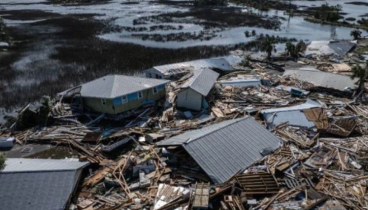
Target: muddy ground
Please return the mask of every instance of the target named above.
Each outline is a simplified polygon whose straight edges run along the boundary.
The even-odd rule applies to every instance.
[[[190,1],[135,1],[113,0],[109,1],[83,0],[77,2],[69,0],[54,0],[45,2],[41,0],[4,0],[0,5],[0,14],[7,22],[6,33],[11,39],[9,48],[0,51],[0,116],[2,107],[10,110],[38,100],[44,95],[52,95],[71,87],[107,74],[117,73],[122,74],[140,74],[145,69],[158,65],[189,60],[227,55],[230,50],[256,48],[258,38],[266,34],[289,38],[305,39],[329,38],[330,29],[325,26],[311,24],[305,25],[302,19],[287,17],[281,13],[263,14],[253,11],[249,8],[245,8],[232,5],[228,7],[204,7],[194,8]],[[351,32],[345,28],[337,29],[340,35],[345,38]],[[257,32],[257,36],[246,37],[244,32],[253,30]],[[315,28],[320,31],[313,32]]]
[[[177,49],[168,49],[150,48],[132,44],[117,43],[97,38],[98,34],[105,30],[109,30],[107,23],[92,18],[93,14],[73,15],[62,15],[38,11],[1,11],[0,15],[6,15],[6,19],[25,21],[23,20],[45,19],[45,20],[27,24],[22,24],[22,27],[7,27],[7,32],[12,38],[12,46],[6,51],[0,52],[0,105],[8,109],[23,105],[28,102],[37,101],[42,95],[52,95],[71,87],[104,75],[116,73],[123,74],[134,74],[156,65],[228,54],[229,50],[238,48],[242,46],[208,46]]]

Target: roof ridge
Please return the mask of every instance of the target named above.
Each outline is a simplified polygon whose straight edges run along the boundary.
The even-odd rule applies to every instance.
[[[121,76],[116,74],[112,76],[114,76],[112,91],[110,96],[112,99],[115,94],[115,91],[117,87],[118,82],[117,81],[119,76]]]
[[[183,145],[188,144],[197,140],[200,138],[207,136],[213,133],[219,131],[217,130],[223,129],[229,127],[229,126],[239,122],[243,120],[245,120],[251,118],[251,116],[247,115],[249,116],[243,117],[245,118],[231,119],[235,121],[231,123],[230,123],[225,126],[220,128],[204,134],[200,136],[196,137],[196,138],[191,140],[189,139],[183,143]],[[224,121],[222,122],[227,122],[225,121]],[[215,124],[214,124],[212,125],[217,125]]]
[[[74,169],[56,169],[48,170],[42,169],[44,170],[32,170],[16,171],[0,171],[0,174],[7,174],[24,173],[36,173],[53,172],[60,172],[75,171],[79,170],[84,166],[79,167]]]

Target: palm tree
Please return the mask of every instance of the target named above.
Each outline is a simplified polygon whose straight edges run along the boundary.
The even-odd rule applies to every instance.
[[[266,38],[261,42],[261,46],[260,49],[262,52],[266,52],[267,54],[267,59],[269,60],[271,59],[272,51],[276,50],[275,49],[276,40],[272,37],[268,37]]]
[[[301,41],[297,44],[296,45],[292,44],[289,40],[286,44],[286,50],[289,55],[290,56],[295,59],[297,59],[298,58],[300,53],[302,52],[304,47],[305,47],[305,43],[302,41]]]
[[[353,74],[352,74],[351,78],[353,79],[358,78],[358,81],[354,84],[358,85],[358,89],[359,91],[364,90],[365,86],[364,88],[365,81],[366,83],[368,80],[368,62],[365,68],[364,68],[359,65],[354,66],[352,69]]]
[[[361,38],[361,36],[362,32],[360,30],[356,29],[352,31],[351,31],[350,35],[354,37],[354,40],[357,40]]]

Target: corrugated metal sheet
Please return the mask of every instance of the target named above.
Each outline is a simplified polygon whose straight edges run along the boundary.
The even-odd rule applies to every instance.
[[[207,69],[201,69],[197,71],[196,72],[195,70],[193,75],[187,82],[182,85],[182,88],[190,88],[201,94],[203,96],[207,96],[210,91],[214,85],[219,75],[218,73],[206,68]]]
[[[76,170],[89,164],[88,162],[80,162],[76,159],[72,160],[66,160],[44,159],[37,159],[15,158],[7,158],[5,164],[5,168],[1,171],[2,173],[7,172],[20,172],[43,171],[59,171],[72,170]]]
[[[348,76],[331,73],[327,72],[319,71],[294,70],[286,70],[283,75],[284,76],[290,76],[296,78],[296,79],[308,82],[316,86],[335,89],[337,90],[344,91],[346,87],[347,88],[357,88],[357,85],[355,84],[358,80],[357,78],[353,80]]]
[[[158,86],[165,84],[169,82],[168,80],[161,80],[149,78],[128,76],[120,75],[109,75],[102,77],[82,85],[81,93],[82,97],[106,98],[107,99],[118,97]]]
[[[280,140],[252,118],[250,117],[236,119],[226,121],[206,127],[195,131],[186,132],[179,137],[175,137],[163,141],[162,145],[178,144],[180,141],[184,148],[205,172],[214,183],[222,183],[226,181],[240,170],[248,167],[256,161],[262,158],[261,151],[266,149],[272,151],[279,147],[280,143]]]
[[[230,64],[226,59],[222,58],[213,58],[209,59],[204,59],[191,61],[178,63],[170,64],[159,66],[152,67],[165,75],[170,75],[170,71],[176,69],[185,69],[190,67],[194,67],[194,69],[206,68],[219,69],[225,71],[229,71],[233,70],[232,66]]]
[[[198,139],[204,136],[214,132],[218,130],[228,126],[237,121],[235,120],[227,120],[229,121],[224,121],[220,123],[213,124],[209,126],[204,127],[200,129],[188,131],[184,133],[156,143],[157,146],[179,146],[185,143],[195,139]]]

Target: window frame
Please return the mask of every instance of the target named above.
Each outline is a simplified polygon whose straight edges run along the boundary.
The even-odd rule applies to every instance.
[[[152,90],[153,94],[157,94],[159,91],[157,86],[155,87],[153,87]]]
[[[107,102],[106,104],[106,99],[101,99],[101,104],[104,106],[106,106]]]
[[[128,100],[127,95],[123,95],[125,96],[121,96],[121,100],[122,104],[124,104],[128,102]],[[125,98],[125,99],[124,100],[124,98]]]
[[[142,91],[138,91],[140,92],[137,92],[137,99],[139,99],[143,98],[143,94]]]

